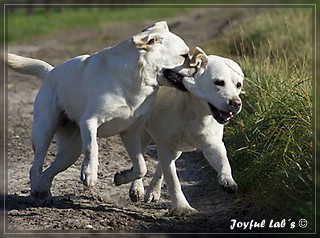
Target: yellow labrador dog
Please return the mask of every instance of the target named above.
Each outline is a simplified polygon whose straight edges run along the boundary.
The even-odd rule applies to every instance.
[[[92,55],[84,55],[76,57],[56,67],[50,65],[40,60],[22,57],[12,54],[8,54],[8,66],[21,73],[30,74],[41,78],[43,82],[35,100],[34,109],[34,119],[32,133],[32,142],[34,153],[34,161],[30,170],[31,194],[35,199],[45,199],[51,196],[50,189],[54,176],[72,165],[83,151],[85,157],[81,169],[81,179],[86,186],[94,186],[97,180],[98,164],[98,150],[97,137],[108,137],[119,133],[131,159],[133,165],[132,169],[124,171],[115,175],[114,181],[117,186],[142,177],[146,174],[146,167],[141,147],[140,128],[145,121],[152,107],[158,87],[167,83],[163,75],[164,69],[171,69],[181,65],[188,60],[189,48],[181,38],[169,31],[168,27],[166,22],[158,22],[146,28],[141,32],[113,47],[104,49]],[[46,156],[48,147],[55,133],[56,134],[58,149],[55,160],[48,169],[42,171],[43,162]]]
[[[242,88],[244,76],[240,66],[232,60],[214,55],[207,56],[203,50],[197,48],[191,60],[191,68],[182,70],[179,74],[171,70],[167,70],[163,73],[173,80],[181,81],[187,92],[178,91],[167,87],[162,87],[158,92],[151,116],[146,123],[142,132],[143,143],[145,147],[152,136],[157,147],[159,163],[152,180],[146,192],[145,199],[146,202],[157,201],[160,197],[163,175],[172,201],[173,211],[179,214],[186,214],[195,212],[195,209],[190,206],[183,193],[176,173],[175,160],[184,152],[191,151],[197,149],[201,150],[209,163],[218,172],[218,180],[223,189],[228,192],[235,192],[237,189],[237,185],[232,176],[225,146],[222,140],[223,136],[224,124],[228,122],[233,116],[239,113],[242,107],[242,103],[239,95]],[[144,193],[142,178],[133,182],[129,194],[131,199],[134,201],[140,200]]]

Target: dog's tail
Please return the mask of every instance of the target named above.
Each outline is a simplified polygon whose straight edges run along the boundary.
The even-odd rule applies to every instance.
[[[31,75],[39,78],[43,81],[49,73],[54,67],[46,62],[36,59],[19,56],[14,54],[8,53],[7,61],[7,65],[13,70],[19,73]]]

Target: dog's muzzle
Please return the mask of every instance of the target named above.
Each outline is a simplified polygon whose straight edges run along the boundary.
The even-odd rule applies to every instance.
[[[212,115],[218,123],[222,124],[226,124],[227,123],[233,118],[234,114],[233,112],[229,111],[230,112],[225,112],[220,110],[210,103],[208,103],[209,106],[212,113]]]
[[[181,91],[185,91],[184,92],[188,91],[184,85],[183,84],[183,80],[184,76],[183,75],[176,72],[170,69],[166,69],[162,72],[164,77],[169,81],[172,86]]]

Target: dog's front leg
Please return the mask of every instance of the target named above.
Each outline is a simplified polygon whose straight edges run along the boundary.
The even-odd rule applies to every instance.
[[[233,193],[237,190],[237,183],[233,180],[231,169],[227,155],[226,149],[224,143],[221,141],[215,141],[211,143],[210,143],[203,149],[203,153],[205,157],[212,167],[217,171],[219,183],[221,186],[226,192]]]
[[[94,186],[97,180],[98,172],[98,167],[99,163],[98,158],[98,153],[97,132],[98,124],[96,118],[90,118],[88,119],[83,119],[80,123],[81,136],[83,143],[83,147],[84,159],[81,170],[81,179],[85,186],[92,187]]]
[[[147,171],[147,169],[143,155],[142,143],[141,138],[140,131],[140,127],[138,126],[121,133],[120,136],[125,147],[132,161],[132,165],[133,167],[131,169],[122,171],[115,174],[114,178],[114,182],[116,186],[120,186],[121,185],[132,181],[144,177]]]

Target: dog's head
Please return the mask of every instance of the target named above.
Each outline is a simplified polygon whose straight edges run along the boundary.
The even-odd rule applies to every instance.
[[[163,85],[168,85],[167,81],[163,75],[163,69],[172,69],[186,64],[189,60],[189,49],[185,42],[178,36],[169,31],[168,25],[165,21],[161,21],[154,24],[145,28],[143,31],[132,37],[132,41],[136,48],[139,49],[143,58],[144,66],[156,71],[157,75],[157,80],[158,84]]]
[[[196,50],[191,59],[189,67],[183,68],[178,67],[174,69],[168,69],[164,70],[164,75],[175,84],[188,91],[194,95],[205,100],[208,104],[208,110],[210,110],[214,118],[221,124],[227,123],[232,117],[240,112],[242,107],[242,102],[239,96],[243,85],[244,75],[239,65],[231,59],[213,55],[207,56],[203,50],[197,47]]]

